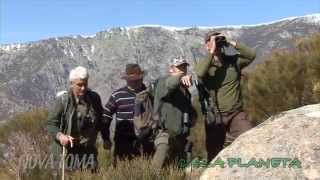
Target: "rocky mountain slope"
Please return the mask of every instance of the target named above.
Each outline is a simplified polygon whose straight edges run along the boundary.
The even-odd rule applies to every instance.
[[[166,72],[166,64],[171,58],[181,55],[186,56],[192,65],[194,59],[200,59],[205,53],[203,46],[203,36],[208,30],[213,29],[221,31],[228,37],[243,42],[257,50],[257,59],[250,67],[262,62],[272,50],[292,48],[296,39],[319,32],[320,26],[320,13],[306,16],[285,19],[270,23],[246,26],[207,27],[179,28],[149,25],[133,27],[115,28],[99,32],[90,37],[77,36],[73,37],[62,37],[21,44],[0,45],[0,119],[6,119],[15,113],[29,110],[35,107],[49,105],[53,100],[55,93],[68,87],[68,74],[71,68],[80,65],[87,67],[91,75],[89,86],[101,94],[104,103],[111,92],[125,83],[119,79],[119,73],[124,69],[124,65],[129,62],[138,62],[149,72],[146,81],[152,80]],[[231,49],[228,53],[234,53]]]

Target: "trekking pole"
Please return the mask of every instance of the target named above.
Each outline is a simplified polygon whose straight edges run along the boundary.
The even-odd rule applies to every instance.
[[[65,174],[65,158],[66,150],[65,146],[63,146],[62,157],[62,180],[64,180]]]

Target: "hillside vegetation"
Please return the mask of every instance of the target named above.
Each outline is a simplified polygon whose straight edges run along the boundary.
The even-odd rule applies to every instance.
[[[308,38],[301,39],[296,42],[296,48],[289,51],[276,51],[271,54],[269,59],[264,63],[257,66],[250,74],[246,74],[243,80],[244,99],[246,105],[246,109],[254,123],[260,123],[270,116],[283,111],[299,107],[307,104],[311,104],[319,102],[320,96],[320,34],[317,34]]]

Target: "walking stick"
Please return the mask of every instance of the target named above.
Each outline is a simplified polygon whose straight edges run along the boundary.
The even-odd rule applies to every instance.
[[[62,180],[66,179],[65,178],[65,163],[66,149],[65,145],[63,145],[62,154],[63,158],[62,156],[63,160],[62,165]],[[69,136],[67,136],[69,140],[70,144],[71,149],[73,146],[73,137]]]
[[[63,160],[62,165],[62,180],[64,180],[65,174],[65,158],[66,150],[65,146],[63,146],[62,157],[62,162]]]

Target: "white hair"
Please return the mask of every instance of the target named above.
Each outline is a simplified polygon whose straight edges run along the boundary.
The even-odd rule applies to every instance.
[[[72,82],[73,80],[80,79],[88,79],[89,77],[89,76],[88,72],[86,68],[81,66],[79,66],[75,68],[70,71],[69,77],[69,81]]]

